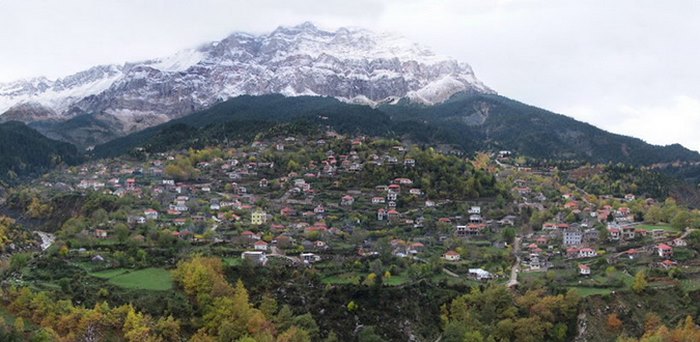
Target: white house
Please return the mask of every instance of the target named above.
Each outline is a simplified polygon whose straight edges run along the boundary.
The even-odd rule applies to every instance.
[[[579,264],[579,274],[582,275],[589,275],[591,274],[590,267],[587,265],[583,264]]]
[[[245,231],[241,233],[241,235],[242,237],[247,238],[253,240],[260,240],[262,235],[254,233],[251,231]]]
[[[346,195],[341,198],[341,205],[347,206],[351,206],[354,202],[354,198],[353,197],[349,195]]]
[[[373,197],[372,200],[372,204],[382,204],[386,202],[384,197]]]
[[[616,241],[620,240],[621,236],[621,232],[619,228],[615,227],[610,227],[608,228],[609,236],[610,240],[615,241]]]
[[[268,243],[262,240],[261,240],[254,242],[254,249],[258,251],[267,251],[268,247]]]
[[[383,208],[379,208],[377,212],[377,220],[381,221],[386,219],[387,217],[387,213],[385,209]]]
[[[157,220],[158,218],[158,213],[156,210],[152,209],[148,209],[144,211],[145,218],[148,220]]]
[[[565,245],[578,245],[582,243],[583,238],[583,234],[581,231],[573,230],[568,230],[564,232],[563,237],[563,241]]]
[[[301,260],[305,263],[312,263],[317,262],[321,260],[321,257],[313,253],[301,253],[300,256]]]
[[[470,276],[478,280],[486,280],[491,279],[494,277],[491,273],[480,268],[477,268],[473,269],[469,269],[468,271]]]
[[[411,179],[405,178],[399,178],[395,179],[395,182],[402,185],[412,185],[413,183]]]
[[[672,241],[673,246],[680,247],[685,247],[687,246],[687,242],[686,240],[679,238],[677,238]]]
[[[662,243],[657,246],[658,255],[664,258],[668,258],[672,257],[673,253],[673,248],[665,243]]]
[[[585,258],[594,257],[597,255],[595,250],[594,250],[590,248],[583,248],[579,250],[578,257],[581,258]]]
[[[483,219],[480,214],[473,214],[469,216],[469,222],[472,223],[480,223],[484,220]]]
[[[246,251],[241,254],[242,259],[251,261],[255,264],[264,266],[267,262],[267,257],[263,251]]]
[[[460,259],[460,254],[454,251],[450,250],[451,251],[447,251],[443,256],[444,259],[448,261],[459,261]]]

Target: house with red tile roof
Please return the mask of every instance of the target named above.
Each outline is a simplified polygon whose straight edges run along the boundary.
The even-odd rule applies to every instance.
[[[659,256],[663,258],[668,258],[672,257],[673,253],[673,248],[665,243],[662,243],[657,246],[657,251]]]
[[[590,267],[587,265],[583,264],[579,264],[579,274],[582,275],[590,275],[591,273]]]
[[[460,254],[454,251],[451,250],[444,253],[443,258],[448,261],[459,261],[460,259]]]

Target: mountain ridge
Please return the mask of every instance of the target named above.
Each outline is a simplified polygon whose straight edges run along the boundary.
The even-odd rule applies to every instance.
[[[128,134],[208,107],[236,96],[278,93],[288,96],[310,95],[335,97],[345,102],[375,105],[395,102],[402,98],[426,104],[441,103],[457,92],[495,93],[475,77],[474,72],[468,64],[439,55],[400,36],[361,29],[340,28],[335,31],[325,31],[308,22],[289,27],[280,26],[269,34],[254,35],[245,33],[234,33],[221,40],[203,44],[196,48],[179,51],[171,56],[121,65],[102,65],[56,80],[49,80],[42,77],[0,85],[0,120],[19,120],[27,123],[39,121],[63,121],[82,115],[94,115],[99,119],[119,122],[115,135]],[[87,146],[82,140],[69,141]],[[43,134],[52,135],[50,129]]]
[[[198,113],[211,112],[220,105],[243,96],[267,96],[271,94],[299,97],[298,101],[274,100],[283,105],[294,104],[307,115],[311,108],[322,108],[305,97],[312,96],[324,99],[317,101],[338,111],[341,107],[366,119],[358,125],[373,121],[384,130],[380,134],[398,131],[437,139],[469,151],[478,150],[509,149],[522,154],[542,159],[582,160],[594,162],[621,162],[643,165],[700,160],[698,153],[677,145],[663,147],[650,145],[640,140],[610,133],[568,117],[515,101],[499,95],[479,81],[468,64],[435,54],[428,49],[399,36],[356,28],[340,28],[335,31],[326,31],[308,22],[295,26],[281,26],[267,34],[233,33],[221,40],[180,51],[170,56],[120,65],[100,65],[54,81],[42,77],[0,85],[0,109],[9,108],[0,118],[0,122],[13,120],[24,122],[49,138],[69,142],[83,148],[91,147]],[[293,118],[264,117],[250,111],[251,119],[284,121],[299,117],[299,113],[285,110]],[[348,106],[327,103],[326,97],[335,99]],[[355,108],[355,104],[367,105],[375,111]],[[420,134],[413,129],[418,124],[428,134]],[[363,127],[369,132],[381,132],[375,127]],[[273,109],[257,103],[267,112],[274,113]],[[240,115],[235,120],[248,120]]]

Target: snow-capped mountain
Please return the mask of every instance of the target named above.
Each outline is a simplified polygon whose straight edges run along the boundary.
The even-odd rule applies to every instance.
[[[64,120],[83,114],[94,114],[120,123],[119,131],[124,134],[181,116],[235,96],[279,93],[289,96],[309,95],[330,96],[349,102],[373,105],[393,102],[406,97],[416,102],[430,104],[443,102],[455,93],[466,91],[490,93],[494,92],[476,78],[469,65],[434,53],[397,35],[371,32],[363,29],[340,28],[334,32],[322,30],[308,22],[294,27],[280,27],[268,34],[258,35],[235,33],[220,41],[209,43],[194,49],[181,51],[168,57],[121,65],[98,66],[58,80],[42,78],[0,84],[0,112],[3,120],[14,119],[25,121]]]

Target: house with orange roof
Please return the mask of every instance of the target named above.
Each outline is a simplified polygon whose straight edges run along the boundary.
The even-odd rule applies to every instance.
[[[452,250],[451,250],[444,253],[443,258],[448,261],[459,261],[460,259],[460,254]]]

